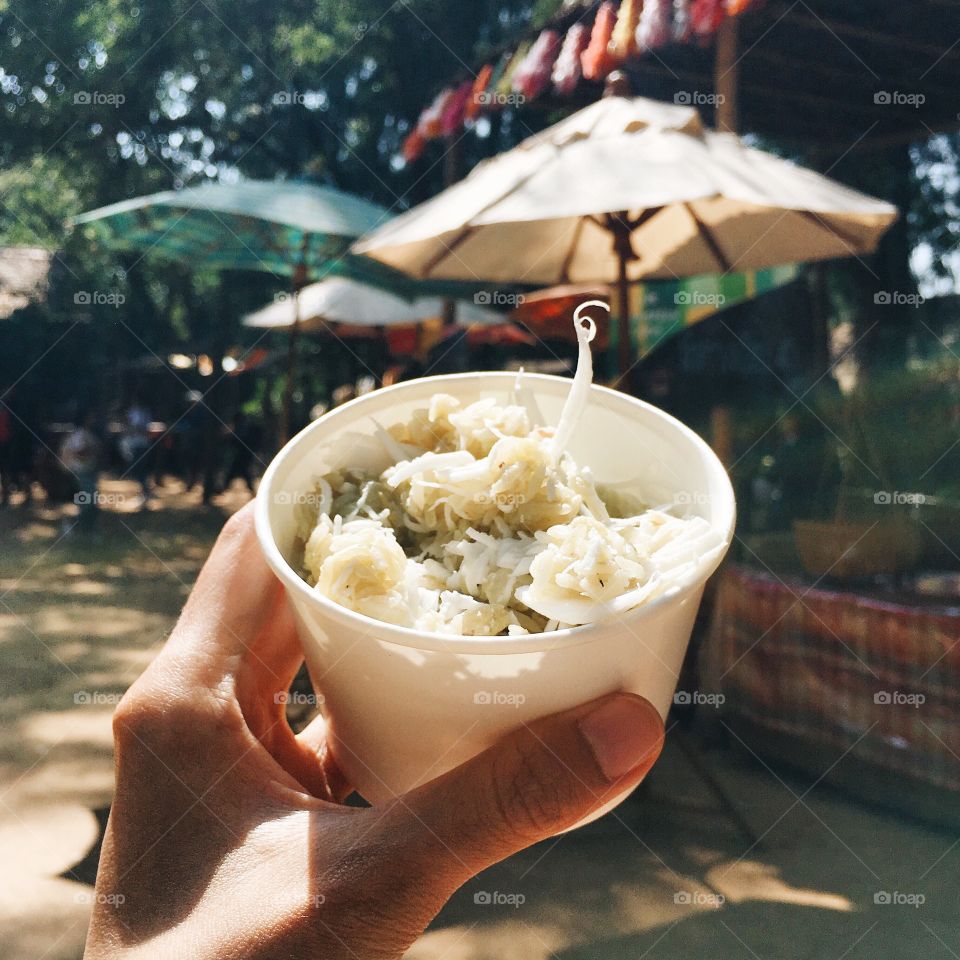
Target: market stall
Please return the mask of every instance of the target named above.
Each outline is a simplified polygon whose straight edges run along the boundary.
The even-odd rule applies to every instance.
[[[801,574],[782,578],[764,570],[731,563],[720,574],[712,623],[700,656],[700,682],[704,690],[723,696],[719,718],[739,745],[769,763],[791,765],[857,793],[872,802],[936,821],[960,824],[956,799],[960,786],[960,704],[955,693],[960,685],[960,606],[919,581],[905,586],[844,586]]]

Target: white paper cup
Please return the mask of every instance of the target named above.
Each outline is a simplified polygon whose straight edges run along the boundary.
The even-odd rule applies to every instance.
[[[384,468],[390,461],[373,434],[376,422],[383,426],[406,420],[436,393],[450,393],[465,404],[484,398],[525,403],[535,423],[556,424],[572,381],[564,378],[525,374],[515,396],[516,373],[480,373],[424,378],[373,392],[333,410],[304,429],[282,449],[263,476],[256,503],[256,530],[267,560],[285,586],[297,620],[306,659],[324,715],[330,720],[330,748],[349,781],[366,800],[378,804],[432,779],[487,748],[504,733],[521,724],[621,689],[649,699],[666,717],[705,582],[721,560],[725,549],[675,592],[618,617],[582,627],[519,637],[482,638],[422,633],[380,622],[343,608],[315,592],[298,574],[297,517],[318,476],[342,466]],[[677,503],[680,509],[706,518],[729,545],[735,518],[734,496],[727,474],[712,450],[691,430],[656,408],[624,394],[595,385],[568,449],[579,466],[589,466],[599,482],[633,492],[648,504]]]

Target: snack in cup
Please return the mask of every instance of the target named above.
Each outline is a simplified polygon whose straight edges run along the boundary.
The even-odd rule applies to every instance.
[[[421,378],[367,394],[324,415],[291,440],[268,468],[257,496],[257,531],[266,558],[287,589],[322,712],[328,718],[330,748],[353,786],[370,802],[381,803],[467,760],[515,726],[621,689],[645,696],[666,716],[705,582],[723,558],[732,534],[736,506],[727,474],[709,447],[688,428],[645,402],[590,383],[589,326],[579,325],[580,353],[576,378],[500,372]]]
[[[385,470],[340,469],[318,479],[311,494],[318,511],[304,520],[303,577],[321,594],[351,610],[385,622],[434,633],[482,636],[517,636],[578,626],[620,614],[667,593],[699,565],[707,565],[724,547],[722,535],[700,516],[676,516],[674,503],[645,508],[634,495],[603,489],[587,466],[578,465],[566,449],[588,398],[593,370],[589,345],[596,329],[575,316],[580,351],[576,373],[557,428],[533,422],[525,406],[486,399],[464,406],[456,397],[438,392],[407,421],[374,431],[392,462]]]

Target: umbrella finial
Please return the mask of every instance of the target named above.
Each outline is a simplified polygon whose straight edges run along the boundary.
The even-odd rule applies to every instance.
[[[627,73],[622,70],[614,70],[607,76],[604,88],[603,97],[630,97],[634,96],[634,92],[631,81]]]

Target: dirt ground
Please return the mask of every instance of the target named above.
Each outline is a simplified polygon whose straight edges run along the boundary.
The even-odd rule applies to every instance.
[[[960,920],[957,915],[960,840],[945,832],[880,813],[810,780],[795,779],[731,742],[710,748],[678,729],[671,733],[668,750],[645,785],[621,808],[587,828],[539,845],[478,877],[458,894],[410,952],[410,960],[576,960],[730,958],[785,960],[960,957]],[[14,505],[0,511],[0,818],[0,954],[7,960],[75,960],[81,956],[96,866],[95,850],[113,790],[110,716],[118,698],[160,647],[224,518],[248,497],[234,489],[206,508],[176,485],[165,489],[157,501],[138,511],[132,485],[107,481],[100,489],[111,497],[92,536],[64,535],[64,510]],[[722,800],[705,775],[716,780],[730,804]]]

